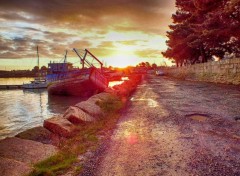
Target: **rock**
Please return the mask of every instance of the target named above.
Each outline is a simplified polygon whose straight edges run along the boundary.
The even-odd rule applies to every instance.
[[[235,122],[236,121],[240,121],[240,116],[238,117],[234,117]]]
[[[116,95],[116,92],[114,91],[115,90],[110,87],[109,87],[104,90],[105,92],[110,94],[111,95]]]
[[[113,87],[116,92],[118,96],[125,97],[129,96],[130,93],[128,89],[120,85],[115,86]]]
[[[89,99],[89,100],[81,102],[75,105],[75,106],[79,108],[90,115],[96,118],[102,115],[103,113],[101,109],[96,103],[97,102],[92,100],[94,99]]]
[[[85,122],[91,122],[95,120],[93,117],[86,113],[84,111],[77,107],[70,106],[66,111],[63,116],[63,117],[67,119],[74,124],[79,124]]]
[[[3,140],[0,141],[0,157],[11,159],[29,164],[34,164],[47,158],[57,153],[57,148],[51,145],[45,144],[43,144],[39,142],[29,140],[21,139],[14,137],[12,138],[7,138]]]
[[[22,132],[16,135],[16,137],[23,139],[26,139],[35,141],[40,142],[46,144],[52,144],[52,133],[50,131],[43,127],[41,126],[37,126],[39,127],[35,127]]]
[[[96,99],[103,100],[107,100],[110,95],[111,97],[111,93],[105,92],[101,92],[103,93],[96,94],[89,98],[90,99]],[[107,89],[108,89],[108,88],[107,87]]]
[[[75,126],[71,123],[65,118],[64,118],[61,116],[55,116],[51,118],[44,121],[44,125],[43,126],[50,131],[63,137],[70,137],[73,133],[75,129]]]
[[[19,176],[26,175],[30,174],[33,169],[28,165],[22,162],[17,161],[12,159],[4,158],[0,157],[0,175],[3,176]]]

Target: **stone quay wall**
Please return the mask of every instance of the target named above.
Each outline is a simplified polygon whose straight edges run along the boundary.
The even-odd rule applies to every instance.
[[[229,59],[204,63],[192,65],[189,66],[169,68],[165,70],[166,74],[169,76],[173,77],[187,80],[202,81],[229,84],[240,85],[240,58],[232,58],[234,59]]]

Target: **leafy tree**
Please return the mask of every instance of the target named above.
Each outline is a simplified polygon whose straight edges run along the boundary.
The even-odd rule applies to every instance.
[[[239,29],[240,23],[240,0],[224,0],[226,1],[222,1],[218,8],[213,11],[215,13],[210,13],[209,15],[209,19],[204,22],[203,25],[206,29],[204,35],[206,39],[204,45],[208,49],[208,53],[211,55],[215,55],[221,58],[226,54],[224,53],[232,53],[238,56],[240,55],[240,27]]]
[[[151,67],[149,62],[145,62],[145,66],[149,68]]]
[[[31,70],[35,73],[37,73],[39,71],[39,67],[37,66],[36,66]]]
[[[47,71],[47,67],[46,66],[42,66],[41,69],[43,71]]]
[[[142,67],[146,67],[146,63],[144,62],[139,63],[137,66]]]
[[[155,63],[153,63],[152,66],[153,69],[156,69],[157,68],[157,64]]]
[[[193,64],[197,62],[206,62],[214,55],[222,58],[226,52],[235,54],[239,56],[240,50],[239,51],[240,42],[240,30],[239,26],[240,20],[240,0],[221,0],[217,1],[213,0],[176,0],[177,11],[172,17],[174,25],[170,25],[171,31],[167,32],[167,35],[169,39],[167,42],[168,48],[163,54],[164,56],[169,58],[173,58],[177,64],[177,66],[181,66],[185,64]]]

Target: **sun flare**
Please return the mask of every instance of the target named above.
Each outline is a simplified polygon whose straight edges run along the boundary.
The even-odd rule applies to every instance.
[[[139,62],[137,58],[137,56],[133,55],[124,54],[120,55],[120,54],[118,55],[113,55],[111,58],[107,59],[106,58],[106,62],[109,63],[107,64],[115,67],[125,68],[123,67],[132,66],[136,66]]]

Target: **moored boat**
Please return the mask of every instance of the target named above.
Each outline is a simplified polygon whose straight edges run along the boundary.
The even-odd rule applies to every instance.
[[[86,49],[85,48],[85,52],[82,56],[75,48],[74,50],[80,59],[83,68],[79,69],[73,68],[72,64],[65,61],[64,63],[51,63],[48,65],[50,73],[47,76],[47,81],[50,82],[48,86],[48,90],[49,94],[66,95],[88,96],[97,92],[103,91],[104,89],[108,87],[108,82],[102,72],[102,63],[91,53]],[[96,67],[86,59],[87,55],[90,55],[99,65],[100,63],[101,68]]]
[[[46,72],[42,71],[39,70],[35,78],[34,77],[34,81],[29,82],[31,83],[26,83],[22,85],[22,88],[25,89],[38,89],[47,88],[48,82],[46,80]],[[37,47],[37,51],[38,65],[38,69],[39,67],[39,60],[38,45]]]
[[[27,89],[38,89],[47,88],[48,82],[47,84],[46,80],[38,80],[34,79],[36,80],[29,82],[31,83],[25,84],[24,85],[23,83],[22,88]]]

